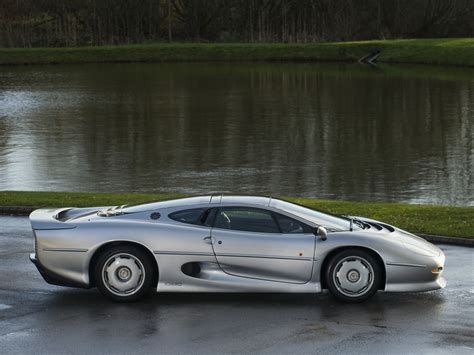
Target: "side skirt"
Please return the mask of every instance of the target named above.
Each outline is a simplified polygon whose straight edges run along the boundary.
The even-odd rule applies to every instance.
[[[221,293],[318,293],[322,291],[319,280],[315,280],[315,276],[308,282],[304,284],[291,283],[271,281],[230,275],[223,272],[215,261],[206,256],[193,256],[193,262],[199,263],[200,271],[192,275],[185,274],[182,270],[182,265],[190,261],[189,256],[169,255],[156,255],[160,271],[160,278],[157,288],[157,292],[198,292]]]

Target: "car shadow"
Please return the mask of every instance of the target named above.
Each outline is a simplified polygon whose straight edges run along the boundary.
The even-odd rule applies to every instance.
[[[224,329],[266,329],[267,323],[276,329],[282,327],[304,339],[320,339],[322,333],[329,339],[345,329],[354,327],[376,333],[386,328],[418,328],[432,323],[434,319],[443,319],[446,300],[441,293],[435,292],[412,294],[393,294],[379,293],[365,303],[351,304],[339,302],[326,292],[322,294],[258,294],[174,293],[152,294],[137,303],[115,303],[108,300],[95,289],[88,290],[55,288],[43,294],[36,299],[37,307],[41,309],[41,317],[33,322],[68,322],[97,338],[112,338],[118,334],[124,334],[126,328],[134,340],[167,334],[172,330],[177,334],[208,334],[200,329],[204,327],[214,334],[221,334]],[[40,334],[47,333],[49,328],[38,327]]]
[[[386,313],[401,313],[414,316],[418,318],[425,313],[431,315],[438,310],[442,309],[446,299],[442,292],[437,291],[421,293],[387,293],[379,292],[366,302],[360,303],[346,303],[339,301],[326,292],[319,294],[312,294],[234,293],[152,293],[140,301],[132,303],[119,303],[113,302],[102,296],[97,289],[85,290],[72,289],[58,290],[49,294],[48,303],[57,307],[73,307],[85,310],[99,308],[104,311],[118,309],[129,311],[144,311],[149,312],[162,309],[205,309],[215,311],[226,309],[235,309],[240,311],[253,310],[265,311],[286,309],[295,312],[317,312],[326,317],[337,317],[344,314],[375,314],[382,315]]]

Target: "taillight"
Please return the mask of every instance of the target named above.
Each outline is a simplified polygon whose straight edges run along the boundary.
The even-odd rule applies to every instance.
[[[34,229],[32,229],[33,233],[34,243],[34,252],[36,255],[37,251],[37,239],[36,234]]]

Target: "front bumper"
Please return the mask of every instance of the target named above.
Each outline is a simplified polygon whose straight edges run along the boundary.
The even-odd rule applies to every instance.
[[[414,264],[392,263],[386,265],[387,282],[385,291],[392,292],[407,292],[430,291],[445,288],[447,283],[443,275],[445,256],[443,252],[439,249],[439,255],[434,257],[425,257],[420,260],[420,265]],[[439,268],[438,272],[432,271]]]
[[[387,284],[385,290],[387,292],[418,292],[431,291],[440,289],[445,288],[447,283],[444,277],[440,276],[435,280],[421,283],[422,282],[404,283],[395,283]]]
[[[54,285],[70,287],[79,288],[88,288],[84,284],[75,282],[65,278],[57,274],[52,271],[45,268],[41,263],[34,252],[29,255],[30,260],[37,268],[44,280],[48,283]]]

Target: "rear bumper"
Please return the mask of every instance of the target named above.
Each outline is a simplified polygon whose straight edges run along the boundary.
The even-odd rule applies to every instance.
[[[41,263],[34,252],[29,255],[30,260],[37,268],[44,280],[48,283],[54,285],[70,287],[79,288],[89,288],[85,285],[84,284],[69,280],[57,274],[52,271],[45,268]]]

